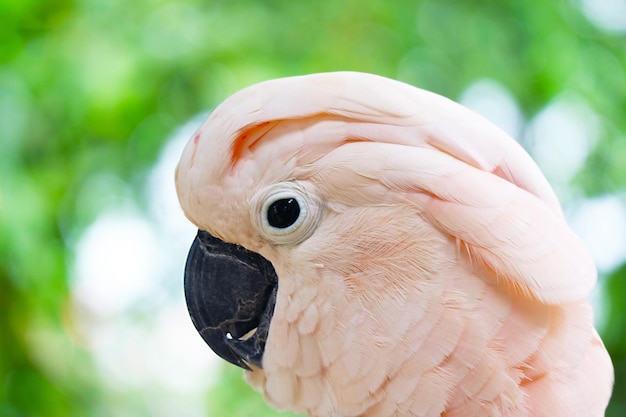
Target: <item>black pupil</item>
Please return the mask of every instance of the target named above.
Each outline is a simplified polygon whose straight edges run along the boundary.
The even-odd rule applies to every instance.
[[[274,202],[269,206],[267,214],[267,220],[272,227],[284,229],[294,224],[298,218],[300,213],[300,208],[296,199],[292,198],[288,198],[286,199],[281,199]]]

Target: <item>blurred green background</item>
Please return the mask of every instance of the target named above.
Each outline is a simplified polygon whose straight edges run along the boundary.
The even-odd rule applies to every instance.
[[[615,393],[606,416],[626,416],[626,2],[618,0],[504,0],[338,1],[84,0],[80,1],[4,0],[0,3],[0,416],[275,416],[242,381],[240,370],[218,364],[188,322],[181,293],[183,263],[194,232],[176,206],[171,172],[183,143],[210,109],[239,88],[270,78],[331,70],[359,70],[396,78],[458,100],[486,115],[519,139],[539,163],[560,196],[570,223],[592,250],[600,271],[600,284],[594,296],[598,325],[616,368]]]

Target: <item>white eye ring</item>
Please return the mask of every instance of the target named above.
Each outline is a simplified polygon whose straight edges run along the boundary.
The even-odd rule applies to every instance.
[[[252,204],[253,210],[252,214],[253,220],[258,226],[262,236],[273,243],[281,245],[295,245],[309,238],[319,223],[322,211],[318,200],[313,197],[313,193],[307,193],[301,186],[294,182],[286,182],[274,185],[261,191],[254,199]]]

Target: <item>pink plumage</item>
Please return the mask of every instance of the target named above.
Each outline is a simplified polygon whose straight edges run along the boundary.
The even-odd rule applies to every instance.
[[[388,416],[602,417],[611,393],[613,371],[610,359],[595,329],[588,296],[597,279],[594,265],[584,246],[567,225],[553,191],[531,158],[514,140],[480,116],[441,96],[395,81],[369,74],[340,72],[272,80],[245,89],[224,101],[211,115],[185,149],[176,174],[180,202],[190,221],[214,236],[257,252],[272,263],[278,277],[278,289],[261,368],[252,367],[245,378],[276,407],[321,417]],[[301,225],[285,230],[271,230],[260,213],[274,195],[299,198]]]

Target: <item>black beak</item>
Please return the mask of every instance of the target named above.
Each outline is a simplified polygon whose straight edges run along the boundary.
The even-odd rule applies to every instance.
[[[188,310],[194,325],[204,340],[214,352],[227,361],[244,369],[250,370],[249,363],[261,368],[263,354],[275,303],[278,281],[275,271],[271,263],[260,255],[237,245],[224,242],[204,231],[199,230],[189,252],[185,269],[184,289]]]

